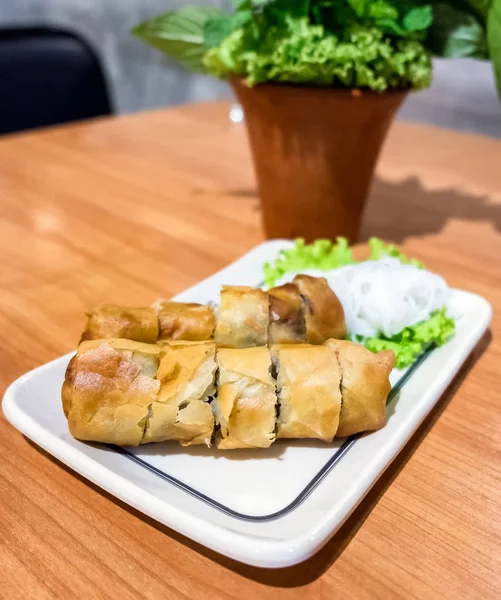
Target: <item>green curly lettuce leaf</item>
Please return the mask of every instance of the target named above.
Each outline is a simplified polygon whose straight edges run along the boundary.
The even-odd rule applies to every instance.
[[[304,239],[296,239],[293,247],[280,251],[277,259],[271,263],[267,262],[263,268],[266,288],[273,287],[282,276],[288,273],[298,273],[310,269],[317,269],[326,271],[355,263],[352,251],[345,238],[339,237],[335,244],[328,240],[320,239],[311,244],[305,244]]]
[[[447,315],[446,308],[433,312],[428,320],[405,328],[398,334],[389,338],[383,336],[368,338],[363,338],[355,335],[356,340],[364,345],[373,352],[390,349],[394,351],[396,359],[395,366],[400,369],[411,365],[427,347],[433,345],[440,346],[444,344],[454,335],[455,329],[454,319]]]
[[[271,287],[287,273],[299,273],[305,270],[312,269],[326,271],[348,265],[357,263],[346,238],[338,237],[335,243],[325,239],[320,239],[308,245],[303,239],[296,239],[293,247],[281,251],[275,261],[266,263],[263,267],[266,287]],[[423,264],[415,259],[410,259],[403,254],[396,245],[389,244],[378,238],[373,237],[369,241],[369,255],[365,260],[378,260],[384,256],[396,258],[405,264],[412,264],[420,268],[424,268]]]
[[[368,260],[378,260],[384,256],[396,258],[404,264],[411,264],[419,268],[425,268],[422,262],[421,262],[416,259],[410,259],[400,251],[400,250],[395,244],[389,244],[378,238],[374,237],[369,239],[369,248],[370,252]]]
[[[204,64],[208,72],[219,78],[238,76],[246,77],[248,86],[270,81],[286,83],[369,89],[382,92],[390,88],[406,88],[421,89],[430,85],[432,69],[430,54],[418,40],[386,35],[381,28],[357,23],[350,24],[339,34],[329,33],[322,24],[312,24],[308,18],[288,16],[260,31],[255,20],[234,31],[217,46],[209,49],[204,56]]]

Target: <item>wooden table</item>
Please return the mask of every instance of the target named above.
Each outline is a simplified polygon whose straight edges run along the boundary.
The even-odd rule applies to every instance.
[[[342,529],[313,559],[293,568],[271,571],[244,566],[218,555],[153,522],[94,487],[29,442],[3,419],[0,423],[0,597],[12,599],[79,598],[182,598],[251,599],[301,598],[331,600],[338,598],[499,598],[501,594],[501,324],[496,316],[491,331],[429,418]],[[230,123],[226,104],[212,104],[102,121],[0,140],[0,307],[1,389],[26,371],[73,349],[83,326],[83,311],[102,301],[146,305],[159,296],[168,297],[224,266],[263,239],[253,176],[243,126]],[[501,142],[414,125],[400,123],[393,128],[382,157],[364,223],[362,238],[375,234],[393,240],[447,278],[451,285],[480,293],[491,301],[495,311],[501,309]]]

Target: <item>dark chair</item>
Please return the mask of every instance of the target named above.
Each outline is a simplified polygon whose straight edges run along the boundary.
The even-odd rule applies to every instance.
[[[0,29],[0,134],[69,122],[112,113],[104,78],[98,59],[89,45],[75,34],[56,29],[40,28]]]

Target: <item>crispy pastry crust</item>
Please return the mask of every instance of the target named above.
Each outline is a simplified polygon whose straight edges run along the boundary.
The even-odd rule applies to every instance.
[[[157,346],[125,340],[94,340],[81,343],[77,352],[68,365],[62,391],[63,408],[68,420],[70,432],[76,439],[135,446],[140,443],[143,436],[149,406],[156,398],[161,384],[155,379],[158,363],[160,350]]]
[[[387,350],[374,354],[359,344],[344,340],[330,340],[325,344],[335,352],[341,369],[343,401],[337,437],[346,437],[364,431],[371,431],[379,429],[385,425],[386,419],[386,400],[391,387],[389,376],[394,366],[395,356],[391,350]]]
[[[290,283],[270,289],[269,292],[269,308],[270,320],[268,332],[268,338],[269,344],[277,344],[300,343],[306,341],[306,331],[304,302],[299,291],[298,286],[292,283]]]
[[[278,438],[313,438],[323,440],[328,442],[332,441],[337,432],[341,407],[341,394],[340,390],[341,374],[337,361],[331,350],[324,346],[313,346],[305,344],[281,345],[272,347],[272,357],[278,371],[277,386],[279,398]]]
[[[215,356],[215,344],[211,342],[193,342],[185,344],[179,343],[163,346],[157,377],[161,385],[156,401],[151,404],[145,432],[142,443],[178,440],[182,445],[203,444],[210,445],[214,427],[214,419],[208,398],[215,393],[214,381],[216,369]]]
[[[220,428],[216,441],[217,449],[254,448],[268,448],[275,439],[276,407],[277,401],[274,382],[270,374],[271,362],[269,350],[265,347],[254,347],[240,350],[228,349],[218,349],[217,358],[219,373],[218,395],[213,404],[216,420]]]
[[[174,340],[203,341],[211,339],[216,325],[216,320],[214,312],[211,306],[192,303],[182,303],[163,300],[159,300],[154,305],[155,310],[156,308],[159,324],[159,339],[164,340]]]
[[[328,284],[325,278],[317,278],[304,275],[297,275],[292,282],[297,285],[305,303],[306,341],[311,344],[321,344],[329,338],[344,339],[347,333],[346,328],[344,310],[339,300]]]
[[[87,324],[80,341],[102,339],[129,339],[134,341],[153,344],[157,341],[159,332],[158,321],[154,308],[146,308],[126,307],[109,304],[104,304],[97,307],[91,312],[87,314],[88,318]]]
[[[216,344],[221,347],[234,348],[245,348],[255,346],[262,346],[267,345],[269,317],[269,305],[268,294],[262,290],[244,286],[224,286],[221,291],[219,313],[215,333]]]

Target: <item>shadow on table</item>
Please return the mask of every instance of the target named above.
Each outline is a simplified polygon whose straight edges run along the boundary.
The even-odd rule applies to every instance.
[[[93,490],[110,500],[135,517],[144,521],[156,529],[202,555],[246,578],[274,587],[290,588],[303,586],[315,580],[331,567],[353,540],[358,531],[380,499],[398,475],[443,412],[474,364],[486,350],[493,336],[489,330],[480,341],[458,374],[442,396],[438,403],[407,444],[369,492],[363,501],[337,533],[319,552],[305,562],[291,567],[276,569],[266,569],[245,565],[234,560],[223,556],[180,534],[159,523],[124,503],[76,473],[53,457],[28,439],[30,445],[70,474],[89,485]]]
[[[376,236],[399,244],[409,237],[416,237],[437,234],[443,229],[449,219],[490,222],[497,231],[501,232],[501,205],[490,202],[489,196],[482,194],[469,194],[453,188],[430,190],[425,188],[418,177],[410,177],[400,182],[390,182],[377,177],[374,182],[365,212],[359,242],[365,242],[369,237]],[[232,189],[220,191],[222,194],[245,200],[256,200],[256,209],[259,209],[257,190],[251,189]]]
[[[454,188],[431,190],[424,188],[419,178],[411,177],[399,182],[389,182],[378,177],[374,180],[372,191],[365,212],[359,241],[363,242],[374,235],[400,244],[406,238],[437,234],[443,229],[449,219],[490,222],[496,230],[501,232],[501,204],[493,204],[486,194],[468,194]]]

